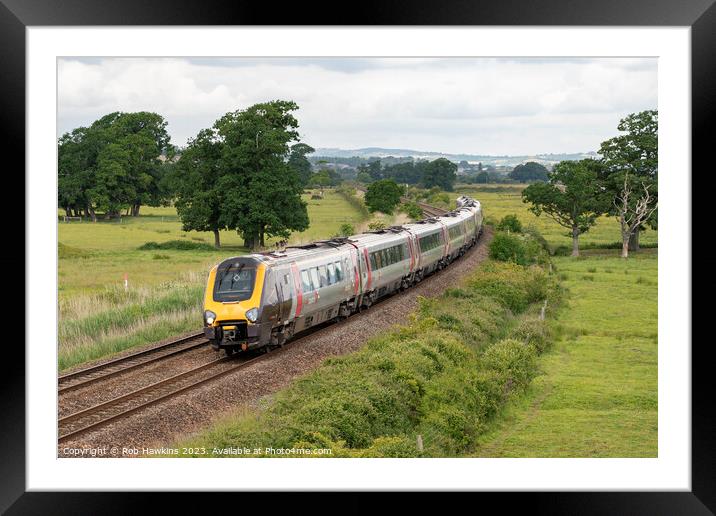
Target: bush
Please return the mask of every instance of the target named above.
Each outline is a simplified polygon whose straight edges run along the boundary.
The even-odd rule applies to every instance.
[[[537,229],[534,225],[529,225],[522,231],[525,235],[535,240],[546,254],[549,254],[549,244],[547,241]]]
[[[178,240],[173,240],[165,242],[159,243],[153,241],[147,242],[139,247],[138,250],[183,250],[181,251],[190,250],[213,251],[216,249],[211,245],[206,243]]]
[[[415,202],[411,201],[402,205],[401,210],[413,220],[419,220],[423,218],[423,211],[421,207]]]
[[[539,264],[543,265],[549,263],[549,258],[548,245],[546,241],[538,231],[533,227],[529,227],[523,234],[517,233],[510,233],[500,232],[496,233],[490,245],[490,256],[493,260],[514,262],[520,265]]]
[[[381,230],[386,228],[386,224],[382,221],[374,221],[368,224],[368,229],[371,231],[376,231]]]
[[[353,225],[349,223],[344,223],[340,226],[339,231],[339,236],[346,237],[350,236],[355,234],[355,229]]]
[[[521,233],[523,230],[521,222],[515,214],[508,214],[502,218],[496,228],[499,231],[509,231],[515,233]]]
[[[534,346],[538,353],[541,353],[550,347],[552,342],[552,336],[549,327],[544,321],[534,317],[524,319],[514,328],[510,334],[511,339],[517,340]]]
[[[493,370],[498,374],[506,394],[517,388],[523,388],[529,383],[536,373],[536,347],[511,339],[505,339],[491,346],[484,354],[482,358],[484,368]]]
[[[570,256],[572,251],[571,247],[570,247],[566,245],[558,245],[560,246],[555,247],[551,254],[554,256]],[[584,249],[584,247],[581,248]]]
[[[489,247],[489,255],[492,259],[505,262],[510,261],[522,265],[527,264],[527,253],[522,241],[518,236],[500,232],[494,235]]]
[[[471,289],[481,294],[495,298],[508,308],[515,313],[521,313],[531,304],[546,299],[550,293],[558,291],[557,287],[551,277],[545,273],[543,269],[536,267],[525,268],[511,263],[488,262],[469,282]],[[557,300],[554,301],[550,304],[556,304]]]

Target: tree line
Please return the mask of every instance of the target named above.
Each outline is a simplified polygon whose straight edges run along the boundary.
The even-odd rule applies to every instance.
[[[386,166],[382,166],[381,161],[376,160],[366,164],[362,164],[358,167],[357,180],[365,184],[383,180],[391,180],[399,184],[420,185],[428,189],[436,186],[446,191],[452,191],[457,177],[457,165],[446,158],[439,158],[432,161],[410,161]]]
[[[81,127],[63,135],[58,142],[58,164],[59,174],[58,203],[69,216],[86,216],[96,220],[99,211],[107,218],[118,216],[125,209],[129,215],[138,215],[141,205],[155,205],[174,203],[185,231],[212,231],[216,247],[220,246],[220,230],[236,230],[249,248],[264,246],[268,237],[288,237],[291,231],[304,231],[309,225],[306,203],[300,198],[304,186],[310,180],[311,166],[306,157],[314,149],[299,140],[297,120],[293,114],[299,107],[293,101],[275,100],[225,114],[209,128],[201,129],[177,157],[177,151],[170,143],[163,117],[154,113],[113,113],[103,117],[87,127]]]
[[[555,165],[546,183],[534,183],[522,191],[523,201],[531,204],[530,210],[538,216],[544,213],[569,230],[573,243],[572,256],[579,256],[579,237],[593,226],[599,216],[608,215],[615,217],[620,225],[622,241],[622,257],[628,257],[629,250],[638,250],[639,232],[649,227],[657,230],[658,222],[658,111],[648,110],[639,113],[631,114],[620,121],[617,128],[622,134],[602,142],[599,153],[601,158],[576,161],[563,161]]]

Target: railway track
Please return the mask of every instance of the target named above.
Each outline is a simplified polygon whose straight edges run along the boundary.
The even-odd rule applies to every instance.
[[[142,366],[157,362],[206,345],[209,341],[204,338],[203,333],[196,333],[170,342],[90,367],[60,376],[58,380],[58,393],[63,394],[127,372]]]
[[[423,210],[423,213],[429,217],[433,217],[443,215],[449,211],[440,208],[434,207],[426,203],[422,202],[415,203]],[[405,198],[401,198],[401,202],[409,202],[409,199]]]
[[[267,355],[261,355],[247,359],[243,359],[232,357],[223,357],[123,395],[66,416],[59,419],[59,442],[61,443],[116,420],[126,416],[223,376],[254,362],[262,359]]]
[[[335,325],[329,324],[321,324],[310,330],[302,337],[285,345],[272,353],[265,353],[257,356],[245,358],[240,356],[223,357],[125,394],[60,418],[58,422],[58,444],[72,439],[112,422],[196,388],[259,361],[274,356],[282,350],[298,345],[306,339],[329,330]]]

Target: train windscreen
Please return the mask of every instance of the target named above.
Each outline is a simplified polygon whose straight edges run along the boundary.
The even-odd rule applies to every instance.
[[[214,300],[220,302],[233,302],[246,300],[251,298],[254,290],[256,275],[256,267],[242,263],[232,263],[226,267],[217,269],[217,273],[214,290]]]

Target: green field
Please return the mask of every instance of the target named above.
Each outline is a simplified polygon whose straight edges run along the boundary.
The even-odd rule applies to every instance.
[[[504,417],[482,439],[475,456],[486,457],[656,457],[658,452],[657,431],[657,255],[655,250],[645,250],[626,260],[611,256],[591,256],[582,259],[556,258],[555,264],[563,285],[568,289],[568,308],[562,310],[552,324],[559,336],[552,351],[540,359],[542,374],[534,380],[527,394],[509,405]]]

